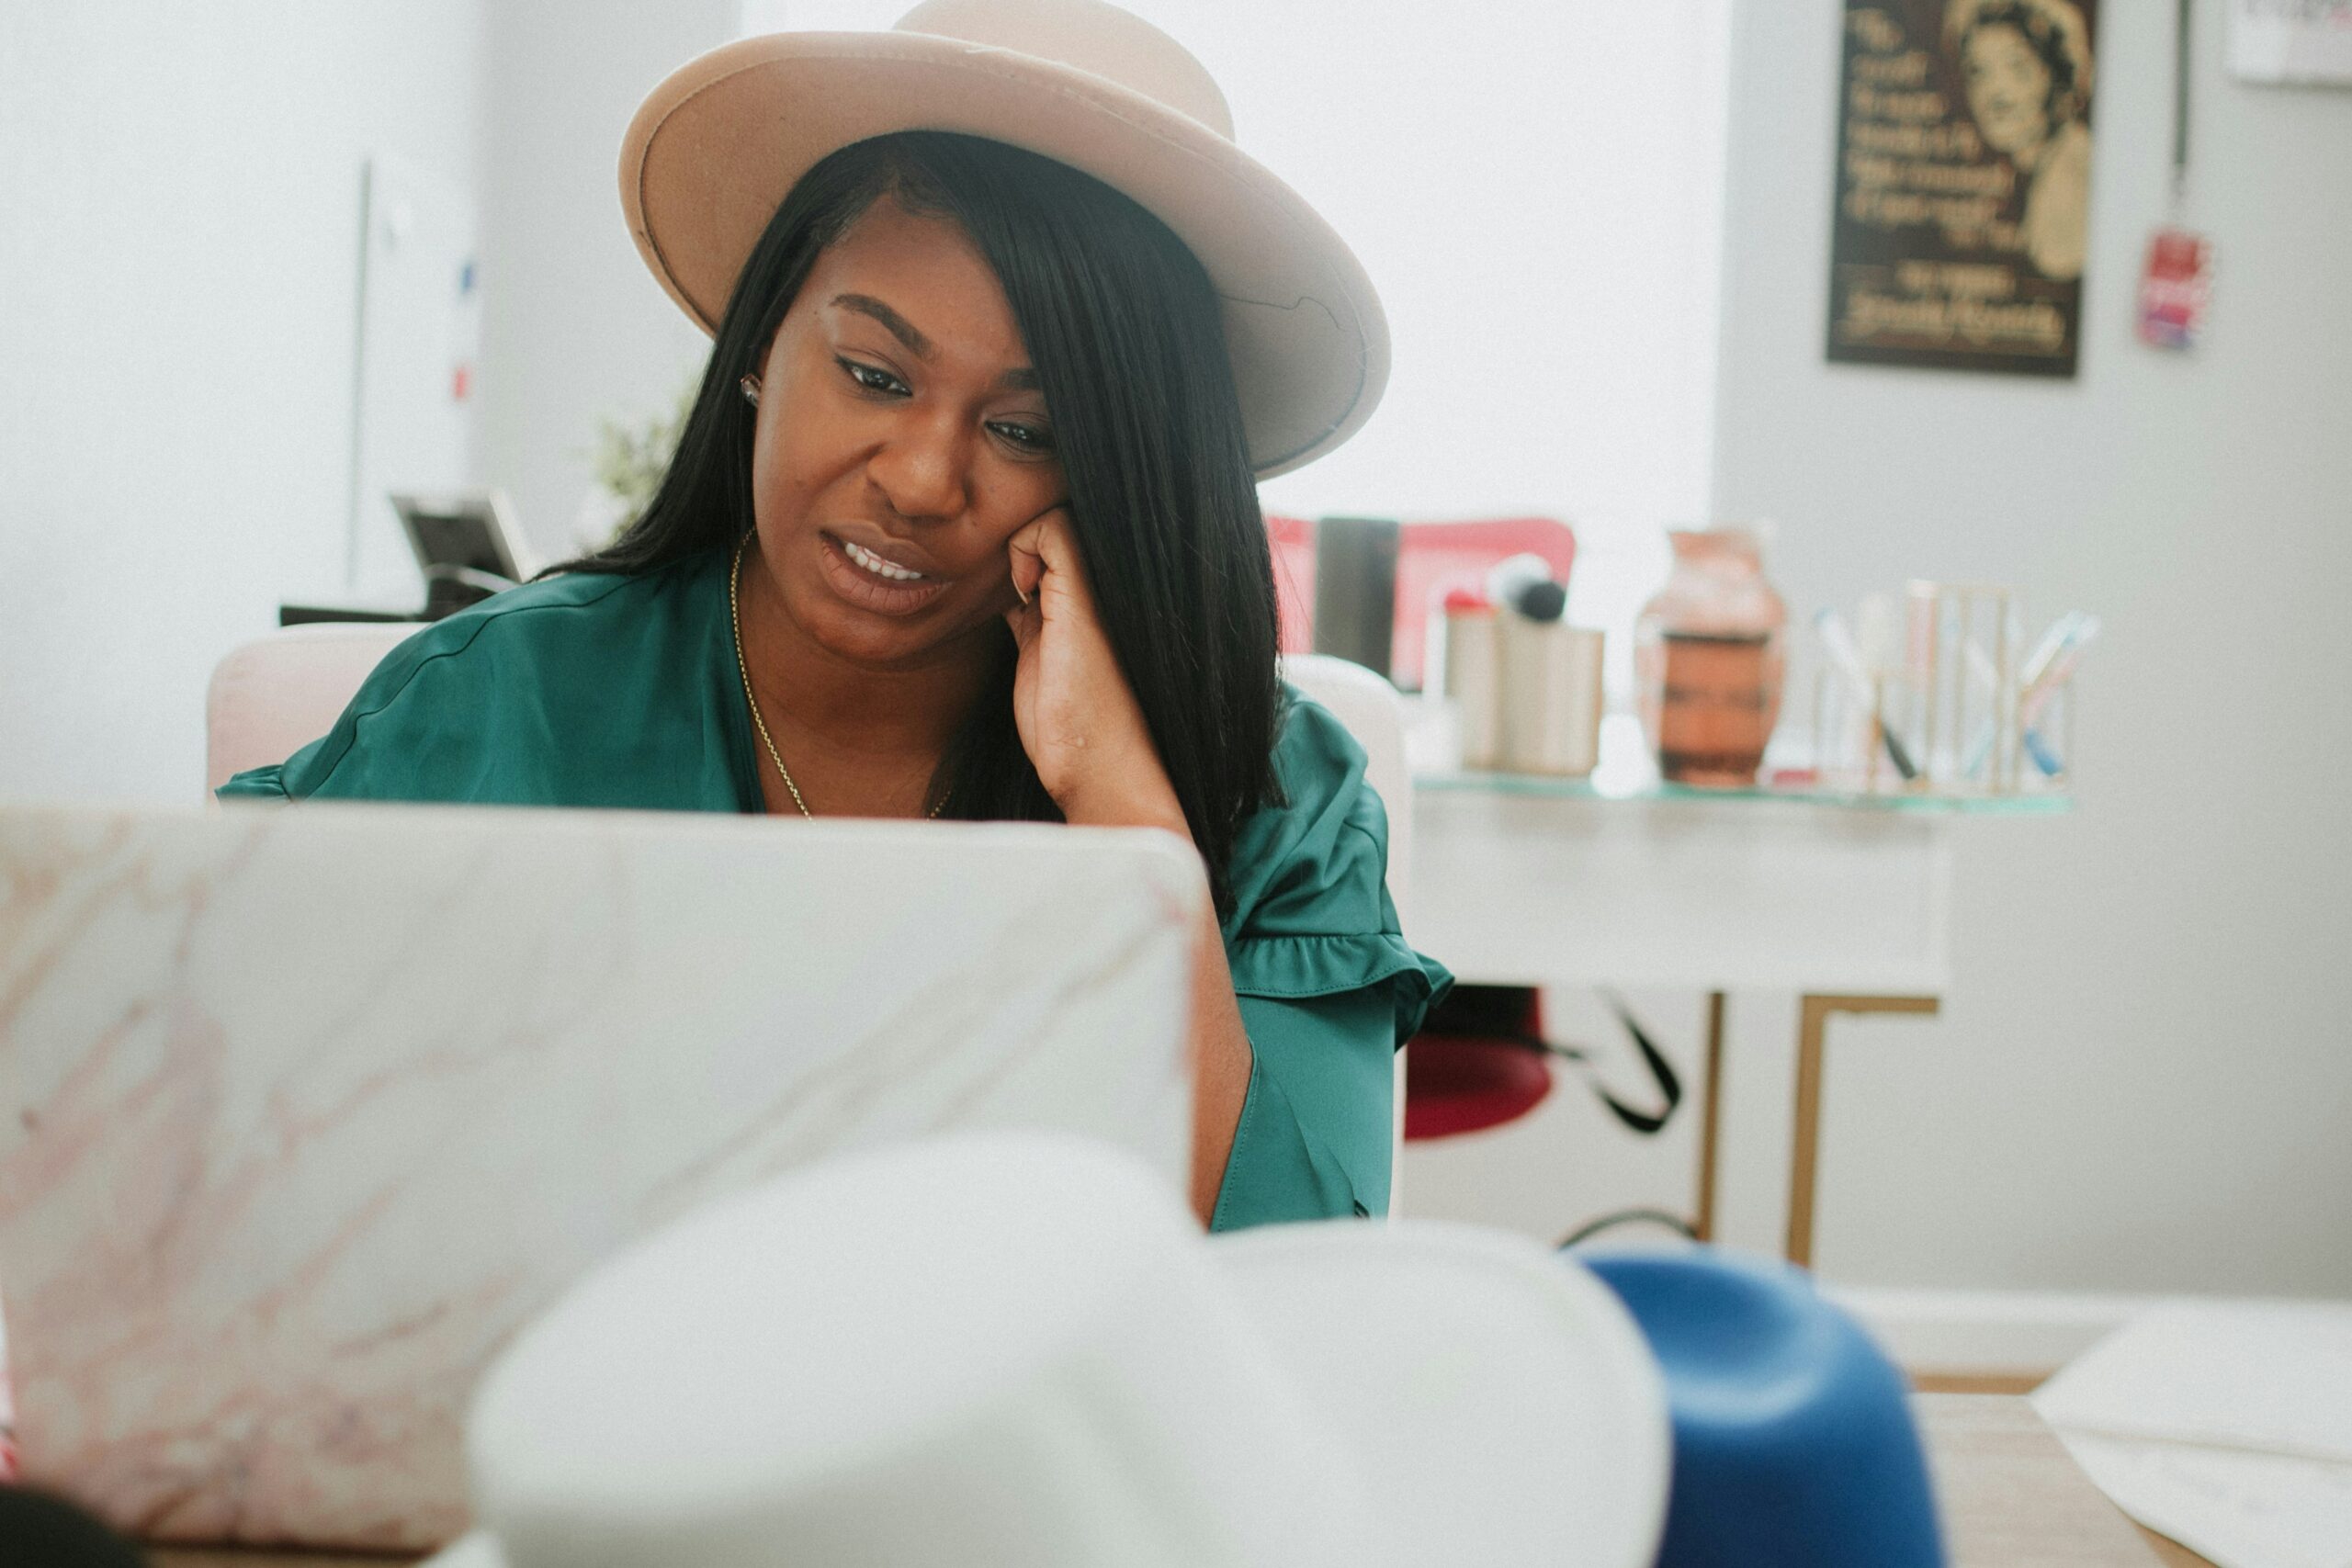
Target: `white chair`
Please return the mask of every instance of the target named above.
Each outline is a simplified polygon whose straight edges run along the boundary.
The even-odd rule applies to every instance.
[[[1282,659],[1283,679],[1333,713],[1367,753],[1366,781],[1380,797],[1389,820],[1387,888],[1401,916],[1407,907],[1413,818],[1412,779],[1406,754],[1403,711],[1399,695],[1388,680],[1364,666],[1327,655],[1292,654]],[[1394,1073],[1392,1166],[1388,1213],[1393,1218],[1400,1213],[1407,1056],[1401,1047],[1396,1054]]]
[[[207,696],[207,797],[235,773],[282,761],[302,746],[326,734],[371,671],[393,647],[422,628],[417,622],[390,623],[320,623],[286,628],[232,649],[214,669]]]

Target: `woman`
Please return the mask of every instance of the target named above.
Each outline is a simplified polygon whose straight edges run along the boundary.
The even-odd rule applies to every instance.
[[[644,517],[610,547],[418,633],[385,660],[330,733],[278,766],[237,775],[223,796],[410,799],[1151,826],[1187,835],[1199,850],[1216,929],[1196,944],[1193,1206],[1216,1228],[1385,1209],[1393,1054],[1450,978],[1403,943],[1384,885],[1386,822],[1345,730],[1278,682],[1271,558],[1252,479],[1328,451],[1367,416],[1385,367],[1379,310],[1351,258],[1298,198],[1233,149],[1215,85],[1171,40],[1097,0],[933,0],[884,35],[783,35],[729,47],[676,73],[641,108],[623,149],[623,197],[647,260],[680,304],[717,330],[709,364],[666,479]],[[994,137],[911,129],[944,119]]]
[[[2081,276],[2086,254],[2087,193],[2091,144],[2086,122],[2093,73],[2087,30],[2079,9],[2065,0],[1952,0],[1946,17],[1947,45],[1959,63],[1971,112],[1988,146],[2007,156],[2026,182],[2027,193],[2016,241],[2038,272],[2062,282]]]

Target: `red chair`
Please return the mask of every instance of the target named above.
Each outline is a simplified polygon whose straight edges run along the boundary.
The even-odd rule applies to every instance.
[[[1404,1141],[1425,1141],[1487,1130],[1514,1121],[1534,1110],[1549,1095],[1555,1059],[1584,1064],[1588,1054],[1578,1047],[1553,1043],[1545,1039],[1540,993],[1533,986],[1459,985],[1429,1016],[1406,1050]],[[1638,1134],[1655,1134],[1664,1127],[1683,1098],[1679,1077],[1646,1029],[1623,1003],[1611,998],[1609,1004],[1650,1073],[1658,1099],[1655,1111],[1626,1103],[1594,1081],[1592,1091],[1622,1123]]]
[[[1419,690],[1422,681],[1427,624],[1430,605],[1454,587],[1479,587],[1493,566],[1516,554],[1532,553],[1545,558],[1557,581],[1568,581],[1577,545],[1569,525],[1553,518],[1528,518],[1473,521],[1408,522],[1400,525],[1391,678],[1401,690]],[[1267,518],[1280,604],[1282,648],[1284,652],[1311,652],[1316,581],[1315,523],[1309,520],[1271,515]]]
[[[1434,1011],[1406,1050],[1405,1140],[1425,1141],[1487,1130],[1529,1114],[1546,1098],[1554,1083],[1549,1053],[1531,1043],[1543,1040],[1540,994],[1534,987],[1461,986]]]

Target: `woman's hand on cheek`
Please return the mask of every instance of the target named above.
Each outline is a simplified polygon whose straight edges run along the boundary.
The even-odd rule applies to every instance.
[[[1057,506],[1023,526],[1008,543],[1012,586],[1028,603],[1006,613],[1020,650],[1012,700],[1020,739],[1045,787],[1069,823],[1159,826],[1185,834],[1186,824],[1137,704],[1102,627],[1066,507]]]

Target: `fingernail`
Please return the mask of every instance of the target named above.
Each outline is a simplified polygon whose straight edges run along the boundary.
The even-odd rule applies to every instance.
[[[1014,586],[1017,598],[1023,607],[1027,607],[1030,602],[1028,595],[1020,589],[1019,585],[1015,582]]]

